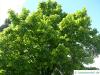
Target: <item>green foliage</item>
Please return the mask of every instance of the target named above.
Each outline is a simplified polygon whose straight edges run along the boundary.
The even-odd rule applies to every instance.
[[[9,13],[9,18],[11,21],[11,22],[10,26],[6,28],[1,32],[0,33],[0,69],[2,69],[2,73],[5,75],[52,75],[50,74],[59,75],[61,74],[66,75],[71,75],[74,69],[86,69],[84,68],[84,64],[94,63],[93,62],[93,58],[99,54],[100,52],[100,43],[99,45],[100,39],[100,35],[97,35],[97,30],[90,27],[91,25],[90,17],[87,14],[87,12],[85,8],[76,12],[72,14],[69,14],[62,12],[61,6],[55,2],[53,2],[50,0],[49,1],[40,3],[37,11],[35,12],[29,13],[29,10],[28,10],[24,8],[20,14],[16,14],[14,11],[10,10]]]

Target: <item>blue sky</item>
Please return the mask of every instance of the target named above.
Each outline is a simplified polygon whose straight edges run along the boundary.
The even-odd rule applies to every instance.
[[[55,0],[60,4],[61,4],[63,11],[64,11],[68,13],[72,13],[76,11],[76,10],[80,10],[84,7],[86,7],[88,15],[91,17],[91,21],[93,21],[91,23],[93,28],[96,28],[100,33],[100,28],[99,23],[100,25],[99,21],[100,23],[100,18],[99,20],[100,16],[100,0]],[[24,7],[25,7],[32,11],[36,11],[38,4],[39,0],[27,0],[24,5]],[[41,0],[44,1],[46,0]]]

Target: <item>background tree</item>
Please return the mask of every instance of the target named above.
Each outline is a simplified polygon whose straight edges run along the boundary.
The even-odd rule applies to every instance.
[[[98,34],[96,29],[92,29],[91,27],[91,23],[90,18],[87,14],[87,12],[85,8],[74,13],[70,14],[63,12],[62,11],[61,7],[57,2],[53,2],[50,0],[46,1],[48,2],[43,2],[39,4],[38,9],[36,12],[29,13],[29,10],[28,10],[24,8],[20,14],[16,14],[14,11],[10,10],[9,11],[9,18],[11,22],[10,26],[4,29],[4,31],[0,32],[0,67],[3,71],[4,75],[52,75],[50,74],[59,75],[72,75],[74,69],[86,69],[84,65],[85,64],[93,63],[93,58],[97,56],[100,52],[100,43],[99,45],[100,39],[100,35]]]
[[[5,19],[4,25],[3,23],[0,27],[0,32],[4,30],[3,29],[8,27],[11,22],[10,23],[10,19]]]

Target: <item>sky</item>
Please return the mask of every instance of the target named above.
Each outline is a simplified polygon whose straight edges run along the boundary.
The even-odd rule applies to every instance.
[[[100,20],[99,17],[100,19],[100,0],[55,0],[60,4],[61,4],[63,11],[68,13],[72,13],[76,11],[77,10],[81,10],[84,6],[87,10],[88,15],[91,17],[91,22],[92,28],[96,28],[100,34],[100,28],[99,24]],[[7,19],[7,13],[8,9],[12,9],[16,12],[20,12],[23,7],[25,7],[31,11],[36,11],[38,4],[39,1],[46,1],[44,0],[0,0],[0,25],[3,24],[3,23],[5,19],[6,17]],[[95,58],[94,61],[95,59],[95,63],[88,66],[94,66],[98,68],[100,68],[100,63],[99,59],[100,61],[100,55],[99,58]]]
[[[0,0],[0,25],[3,24],[3,23],[5,19],[6,17],[7,19],[8,13],[7,15],[8,9],[11,9],[15,11],[15,12],[19,12],[23,6],[26,1],[27,0]]]

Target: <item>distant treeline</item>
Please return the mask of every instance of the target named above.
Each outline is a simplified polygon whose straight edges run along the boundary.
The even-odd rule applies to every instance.
[[[3,29],[8,27],[11,22],[10,19],[5,19],[5,20],[4,24],[0,25],[0,32],[4,30]]]

